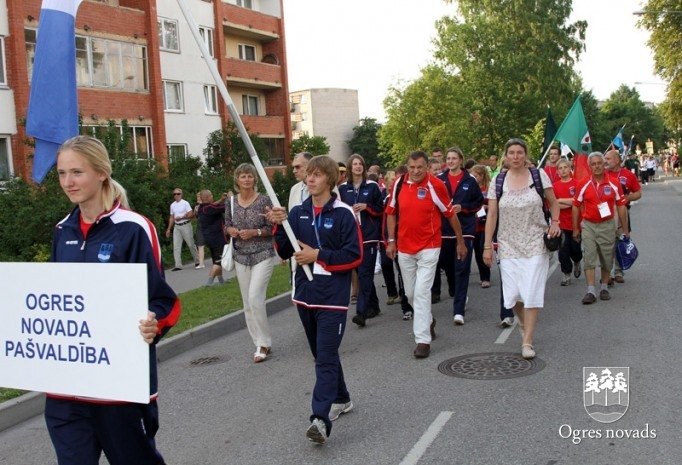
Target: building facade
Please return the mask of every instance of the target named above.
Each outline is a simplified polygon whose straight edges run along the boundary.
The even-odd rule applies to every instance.
[[[297,139],[306,134],[311,137],[318,136],[325,137],[327,143],[330,147],[330,155],[337,161],[345,162],[351,153],[347,143],[353,136],[353,128],[359,124],[358,91],[351,89],[327,88],[319,88],[290,92],[290,103],[292,131],[292,138]]]
[[[202,156],[208,134],[227,125],[229,115],[187,24],[175,1],[139,0],[84,0],[76,17],[77,83],[82,132],[98,135],[109,125],[129,135],[129,148],[139,160],[153,158],[165,165],[172,156]],[[290,130],[282,0],[185,0],[214,59],[247,128],[265,140],[274,164],[285,163],[289,158]],[[30,177],[32,148],[24,143],[26,137],[24,121],[28,106],[30,81],[42,0],[0,0],[0,37],[4,60],[0,69],[0,180],[13,176]],[[242,44],[245,34],[258,53],[232,56],[233,43]],[[9,100],[13,105],[11,116],[7,110]],[[7,146],[3,153],[3,139]]]

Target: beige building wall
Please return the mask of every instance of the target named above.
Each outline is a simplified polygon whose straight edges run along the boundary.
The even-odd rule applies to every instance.
[[[359,124],[358,91],[353,89],[322,88],[291,92],[290,97],[292,113],[292,138],[296,139],[305,134],[325,137],[330,149],[329,155],[338,161],[345,162],[351,153],[346,142],[353,137],[353,128]]]

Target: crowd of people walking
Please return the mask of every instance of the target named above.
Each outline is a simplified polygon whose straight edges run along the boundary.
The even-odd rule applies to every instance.
[[[589,176],[575,180],[571,161],[561,155],[560,147],[551,147],[545,167],[535,168],[523,139],[509,139],[501,157],[493,156],[480,164],[468,159],[459,147],[410,152],[404,165],[387,170],[367,165],[362,155],[354,154],[344,163],[305,152],[295,155],[292,164],[297,183],[291,188],[287,207],[274,208],[268,197],[258,192],[258,177],[254,166],[242,163],[234,172],[236,195],[223,194],[215,203],[210,191],[200,191],[195,210],[182,200],[182,190],[175,189],[167,236],[173,233],[175,254],[179,254],[183,241],[188,243],[195,259],[204,258],[181,228],[194,217],[199,219],[200,245],[209,249],[213,262],[207,285],[224,282],[219,258],[227,237],[233,239],[236,270],[249,333],[256,349],[252,362],[264,362],[272,350],[272,337],[265,310],[265,296],[275,254],[288,261],[292,274],[292,300],[296,307],[315,362],[316,379],[312,397],[312,413],[306,435],[312,442],[325,443],[332,429],[332,421],[353,408],[339,356],[348,311],[353,310],[351,321],[362,329],[387,306],[400,304],[403,320],[411,321],[415,347],[412,354],[419,359],[428,358],[436,335],[432,305],[442,300],[441,286],[452,300],[452,325],[464,326],[472,265],[475,259],[481,289],[491,288],[491,270],[496,262],[500,277],[500,328],[517,325],[522,339],[520,355],[527,360],[536,357],[535,337],[544,300],[553,248],[552,243],[561,238],[557,256],[562,274],[556,285],[569,286],[584,273],[587,291],[581,302],[586,305],[611,298],[608,286],[625,281],[613,254],[617,236],[630,237],[628,206],[642,196],[636,170],[627,167],[616,150],[588,154]],[[384,276],[385,296],[376,289],[374,275],[379,272]],[[297,240],[293,245],[280,225],[287,220]],[[177,258],[174,270],[182,267]]]

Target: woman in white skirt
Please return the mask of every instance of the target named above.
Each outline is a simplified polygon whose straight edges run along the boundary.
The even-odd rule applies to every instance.
[[[532,173],[528,167],[527,146],[523,140],[514,138],[508,141],[505,147],[504,162],[509,167],[503,182],[501,194],[495,191],[499,188],[494,178],[488,190],[488,218],[486,224],[483,259],[489,267],[492,262],[492,241],[494,232],[499,223],[497,237],[505,307],[513,309],[519,323],[519,327],[523,338],[521,351],[523,358],[530,359],[535,357],[533,338],[539,311],[544,305],[545,286],[549,268],[549,252],[544,243],[543,235],[547,234],[551,237],[558,237],[561,233],[559,226],[559,206],[553,191],[551,181],[543,170],[538,170],[545,198],[548,202],[552,220],[549,228],[545,219],[542,207],[542,201],[534,185]]]

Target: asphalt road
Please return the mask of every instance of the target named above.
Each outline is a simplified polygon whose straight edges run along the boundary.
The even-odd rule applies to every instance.
[[[677,353],[681,350],[679,303],[679,232],[682,228],[682,181],[672,180],[645,185],[643,198],[632,208],[633,237],[641,256],[626,276],[626,283],[611,288],[612,300],[584,307],[580,301],[586,290],[583,277],[569,287],[560,287],[560,273],[556,268],[550,276],[535,342],[538,358],[546,365],[538,373],[508,379],[473,380],[447,376],[437,370],[442,361],[470,354],[519,353],[521,340],[517,330],[504,332],[498,327],[499,281],[494,269],[492,288],[481,290],[474,264],[465,326],[452,326],[451,298],[433,306],[438,323],[430,359],[417,360],[411,355],[414,346],[410,323],[401,320],[399,306],[383,307],[383,313],[361,330],[349,322],[340,353],[355,409],[335,422],[329,442],[319,447],[305,440],[315,369],[296,312],[290,308],[271,317],[274,353],[264,364],[251,364],[253,348],[246,330],[239,330],[176,357],[160,365],[161,427],[156,443],[169,464],[195,465],[336,463],[341,464],[681,464],[682,438],[679,419],[681,378]],[[621,420],[606,425],[589,417],[583,405],[583,367],[629,367],[629,408]],[[41,416],[0,433],[0,464],[55,464],[56,460]],[[196,366],[191,363],[206,357],[218,357],[217,363]],[[385,289],[379,288],[380,299],[385,297]]]

